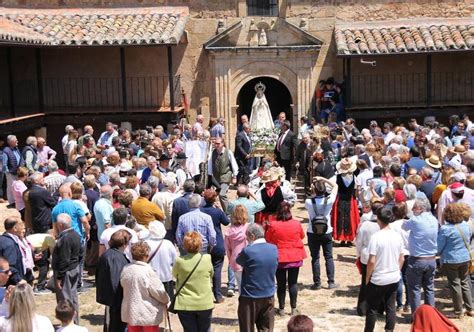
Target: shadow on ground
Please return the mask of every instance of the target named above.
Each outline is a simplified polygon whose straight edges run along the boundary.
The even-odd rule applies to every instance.
[[[103,325],[104,321],[104,317],[103,315],[95,314],[88,314],[80,316],[82,317],[80,318],[87,321],[91,324],[90,325],[96,326],[100,326]]]

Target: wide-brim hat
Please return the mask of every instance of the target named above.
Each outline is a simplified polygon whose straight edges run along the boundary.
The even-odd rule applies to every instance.
[[[458,154],[464,154],[466,151],[465,147],[463,146],[465,145],[456,145],[452,150],[453,153]]]
[[[278,180],[279,179],[279,175],[275,170],[271,170],[271,169],[264,172],[263,173],[260,180],[261,180],[262,183],[265,183]]]
[[[164,161],[171,160],[171,158],[165,154],[162,154],[158,160],[159,161]]]
[[[276,173],[280,177],[282,177],[286,175],[285,169],[282,167],[274,167],[270,168],[270,171],[272,171]]]
[[[177,153],[177,154],[175,158],[178,160],[182,160],[187,159],[187,157],[185,153],[184,152],[181,152]]]
[[[433,155],[429,158],[425,159],[425,162],[430,166],[437,169],[442,167],[442,164],[438,156],[437,155]]]
[[[344,158],[336,164],[336,169],[338,173],[338,174],[353,173],[356,169],[357,168],[355,163],[353,163],[350,159],[346,158]]]

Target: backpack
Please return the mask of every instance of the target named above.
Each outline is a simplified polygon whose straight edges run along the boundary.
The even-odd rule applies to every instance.
[[[312,203],[315,214],[315,216],[311,221],[312,228],[313,232],[313,234],[318,235],[325,235],[328,229],[328,221],[325,214],[327,203],[328,197],[327,195],[324,199],[322,214],[321,215],[318,211],[317,206],[315,198],[312,198]]]

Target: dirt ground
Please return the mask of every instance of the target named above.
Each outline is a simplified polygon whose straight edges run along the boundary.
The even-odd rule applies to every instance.
[[[358,316],[355,310],[360,280],[360,276],[355,265],[356,255],[355,248],[334,247],[334,254],[336,269],[336,282],[340,285],[338,289],[329,290],[326,283],[324,267],[322,271],[323,289],[316,291],[310,290],[312,279],[309,250],[306,245],[308,257],[300,271],[299,282],[298,307],[302,314],[306,314],[312,318],[315,324],[315,331],[340,331],[355,332],[362,331],[364,326],[364,318]],[[87,327],[91,332],[102,331],[103,312],[105,308],[95,302],[95,287],[79,295],[80,309],[80,325]],[[226,298],[224,303],[214,306],[212,331],[238,331],[238,321],[237,316],[238,296],[231,298]],[[445,314],[451,314],[453,309],[445,279],[437,278],[435,283],[437,308]],[[39,314],[47,315],[55,323],[59,323],[54,317],[55,299],[52,294],[36,296],[37,309]],[[461,320],[452,320],[462,331],[474,331],[474,318],[465,317]],[[307,214],[302,204],[297,204],[293,210],[294,216],[302,220],[305,230],[307,223]],[[405,322],[405,314],[399,312],[395,331],[409,331],[411,326]],[[0,228],[3,232],[3,220],[7,215],[18,214],[14,209],[6,209],[5,204],[0,204],[0,211],[1,223]],[[280,318],[276,316],[275,331],[286,331],[286,324],[290,316]],[[173,331],[183,331],[176,315],[171,315],[171,323]],[[376,325],[376,331],[383,331],[384,321],[380,319]],[[223,290],[225,295],[225,283],[227,279],[227,271],[223,270]],[[290,313],[289,300],[287,295],[286,313]]]

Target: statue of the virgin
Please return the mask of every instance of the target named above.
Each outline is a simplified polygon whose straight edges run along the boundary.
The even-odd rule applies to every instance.
[[[266,88],[264,84],[260,82],[255,86],[256,95],[253,102],[251,115],[250,118],[250,125],[252,130],[265,129],[273,129],[274,125],[270,109],[264,93]]]

